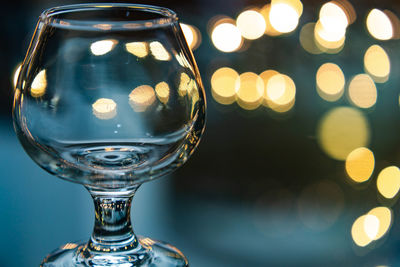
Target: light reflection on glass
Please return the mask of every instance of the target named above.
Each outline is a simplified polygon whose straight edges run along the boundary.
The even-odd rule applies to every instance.
[[[389,166],[391,167],[387,167],[380,172],[377,179],[377,185],[378,191],[381,195],[387,199],[391,199],[395,197],[399,191],[400,187],[400,171],[398,167],[394,166]]]
[[[162,104],[167,104],[167,103],[169,99],[170,91],[169,85],[165,82],[159,82],[155,87],[155,89],[156,95],[160,102],[164,103]]]
[[[162,61],[169,61],[171,58],[170,54],[168,52],[164,46],[164,45],[157,41],[154,41],[150,43],[150,50],[155,59]]]
[[[244,38],[252,40],[260,38],[264,33],[266,28],[266,24],[264,19],[262,15],[258,12],[254,10],[248,10],[239,14],[236,21],[237,28],[240,30],[241,34]]]
[[[180,81],[179,85],[178,92],[181,97],[186,95],[187,94],[191,95],[190,94],[195,85],[195,83],[186,73],[182,72],[180,76]]]
[[[374,170],[375,165],[375,161],[373,152],[367,148],[361,147],[354,150],[347,156],[345,164],[345,168],[348,175],[354,182],[361,183],[367,181],[371,176]]]
[[[115,46],[118,42],[117,40],[110,39],[108,40],[103,40],[97,41],[91,44],[90,49],[93,55],[98,56],[104,55],[110,52]]]
[[[377,90],[374,82],[370,76],[366,74],[358,74],[351,80],[349,85],[348,92],[349,98],[352,103],[358,107],[363,108],[369,108],[375,105],[377,98]]]
[[[17,84],[20,71],[21,71],[22,63],[19,63],[15,69],[13,77],[13,81],[14,89],[16,88]]]
[[[60,247],[60,249],[73,249],[77,247],[78,245],[79,244],[72,243],[68,243]]]
[[[93,104],[92,105],[93,114],[98,118],[104,120],[106,120],[111,119],[115,117],[117,113],[117,104],[111,99],[104,98],[100,98]]]
[[[212,94],[213,98],[219,103],[224,105],[228,105],[234,103],[236,99],[236,93],[239,89],[240,85],[240,80],[239,75],[236,71],[232,69],[227,67],[223,67],[215,71],[211,78]]]
[[[111,24],[95,24],[97,25],[93,25],[93,27],[101,30],[109,30],[113,27],[112,26]]]
[[[211,36],[212,41],[215,47],[219,50],[223,52],[232,52],[236,51],[241,47],[242,43],[242,36],[240,31],[233,23],[226,22],[216,25],[212,31]]]
[[[375,82],[382,83],[387,81],[390,73],[390,61],[389,57],[385,51],[381,46],[377,45],[373,45],[369,47],[364,56],[364,68],[367,73],[373,78]]]
[[[251,110],[255,109],[259,107],[262,101],[264,93],[264,84],[262,79],[256,74],[252,72],[243,73],[239,76],[240,82],[240,86],[236,93],[237,97],[237,102],[242,109]]]
[[[343,73],[340,67],[333,63],[326,63],[321,65],[317,72],[316,77],[317,92],[323,99],[331,102],[336,101],[343,95],[345,83],[345,78]]]
[[[180,23],[180,25],[184,34],[186,40],[187,40],[189,47],[193,50],[197,49],[201,42],[201,34],[200,32],[195,26],[182,23]]]
[[[131,42],[125,44],[125,47],[128,52],[140,58],[143,58],[147,56],[148,54],[148,47],[146,42]]]
[[[155,94],[154,90],[151,86],[147,85],[141,85],[132,90],[132,91],[129,95],[129,103],[134,111],[139,112],[144,112],[148,107],[154,103],[156,97]]]
[[[369,32],[373,37],[379,40],[388,40],[392,38],[393,36],[393,29],[392,24],[389,18],[385,13],[378,9],[374,9],[372,10],[371,10],[367,17],[366,25]]]
[[[47,87],[47,83],[46,70],[41,70],[35,77],[31,85],[31,89],[30,92],[31,96],[36,98],[44,95]]]
[[[331,110],[323,116],[319,124],[317,131],[318,142],[324,152],[329,156],[337,160],[345,160],[349,153],[355,149],[361,147],[365,147],[369,144],[370,134],[370,128],[369,123],[363,113],[355,108],[345,107],[338,107]]]

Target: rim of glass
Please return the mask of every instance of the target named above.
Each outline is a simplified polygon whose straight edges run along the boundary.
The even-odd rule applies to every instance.
[[[178,20],[177,14],[170,9],[163,7],[148,5],[124,3],[83,3],[85,4],[64,5],[50,8],[45,10],[41,13],[40,20],[51,25],[52,26],[64,28],[73,28],[83,30],[95,30],[106,31],[116,29],[120,30],[143,29],[158,27],[174,23]],[[118,9],[125,8],[128,10],[133,10],[156,14],[160,15],[162,17],[145,20],[133,20],[115,21],[93,20],[65,19],[55,18],[58,15],[72,13],[76,13],[84,11]]]

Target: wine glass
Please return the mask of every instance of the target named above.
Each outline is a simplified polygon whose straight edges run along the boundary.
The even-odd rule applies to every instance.
[[[20,141],[27,153],[37,164],[50,173],[59,177],[85,186],[93,198],[95,209],[94,229],[89,242],[81,244],[68,243],[45,258],[41,266],[187,266],[187,260],[179,250],[168,244],[148,238],[137,237],[131,228],[130,211],[132,197],[142,183],[169,173],[182,165],[194,151],[204,130],[206,105],[204,91],[198,70],[192,54],[186,42],[175,13],[169,9],[153,6],[126,4],[79,4],[48,9],[41,14],[19,76],[16,88],[13,109],[14,127]]]

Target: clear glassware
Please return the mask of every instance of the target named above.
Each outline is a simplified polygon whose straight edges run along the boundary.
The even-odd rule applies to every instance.
[[[95,206],[95,218],[94,229],[89,242],[82,244],[69,243],[45,258],[40,266],[187,266],[187,260],[180,251],[168,244],[147,238],[138,238],[131,229],[130,208],[133,195],[142,183],[168,173],[181,166],[194,151],[204,130],[206,106],[204,90],[196,64],[179,25],[177,15],[169,9],[151,6],[126,4],[81,4],[51,8],[42,13],[21,69],[16,88],[13,109],[14,126],[19,139],[27,153],[37,164],[50,173],[64,179],[84,185],[92,195]]]

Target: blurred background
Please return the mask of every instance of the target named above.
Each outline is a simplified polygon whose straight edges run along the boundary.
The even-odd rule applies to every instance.
[[[181,249],[193,266],[362,266],[380,267],[400,266],[400,228],[398,194],[400,187],[400,106],[400,40],[400,2],[393,0],[336,0],[332,1],[310,0],[229,0],[193,0],[181,1],[135,1],[135,2],[169,7],[178,13],[187,39],[193,51],[201,73],[208,101],[207,128],[199,147],[187,164],[170,176],[143,185],[134,199],[132,217],[137,234],[167,241]],[[88,240],[93,226],[94,214],[90,196],[82,186],[60,180],[44,172],[25,154],[13,131],[11,117],[12,98],[15,78],[41,11],[52,6],[79,3],[79,1],[34,1],[14,0],[3,5],[1,20],[0,53],[0,160],[0,266],[38,266],[45,255],[65,243],[78,240]]]

